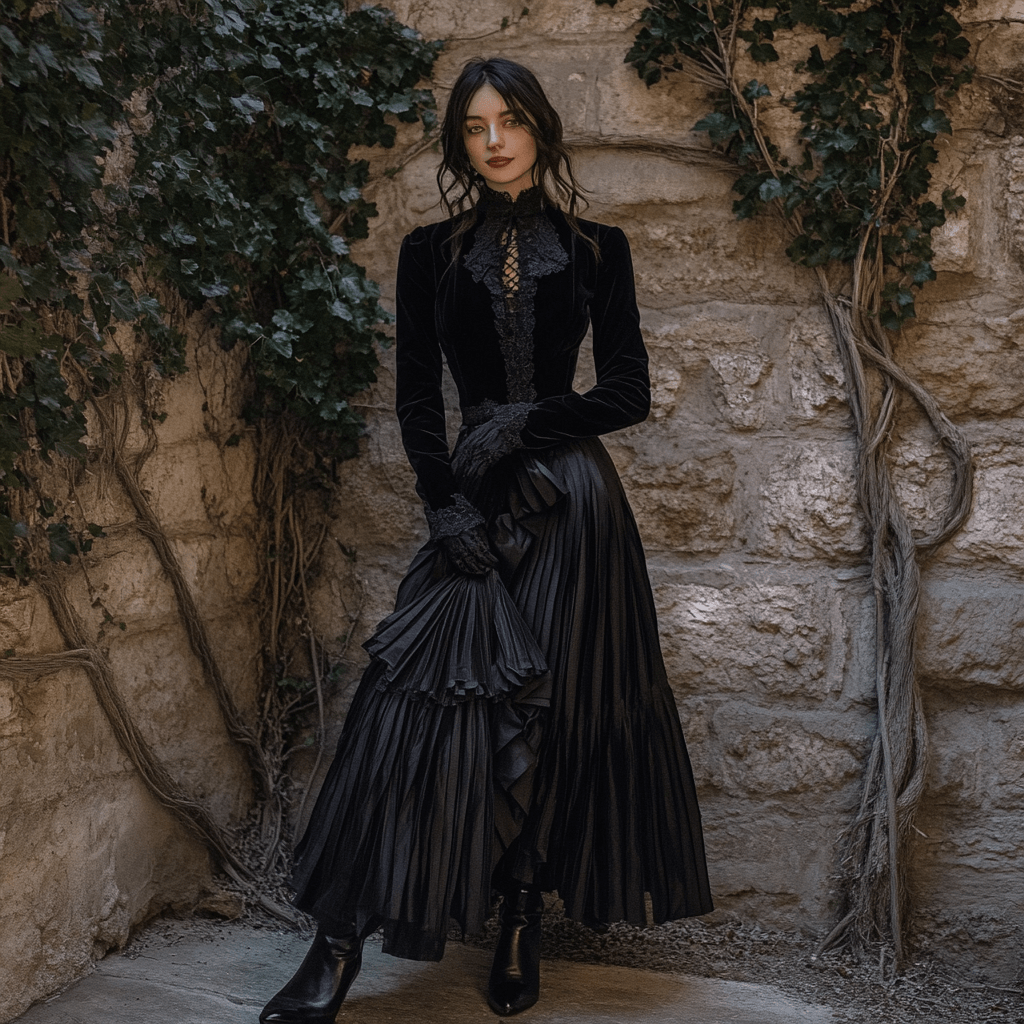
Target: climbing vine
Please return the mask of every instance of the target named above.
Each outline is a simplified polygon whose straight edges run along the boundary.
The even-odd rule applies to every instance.
[[[33,459],[85,459],[85,400],[111,386],[125,367],[109,343],[119,325],[133,326],[154,369],[171,375],[184,369],[184,339],[158,297],[168,285],[219,329],[223,345],[246,344],[257,388],[250,417],[284,412],[314,423],[332,456],[350,455],[362,424],[347,399],[373,381],[383,313],[375,285],[349,255],[350,242],[364,237],[375,208],[361,196],[369,165],[348,155],[353,145],[393,145],[396,120],[433,122],[432,98],[416,84],[428,74],[437,51],[379,7],[347,12],[339,1],[318,4],[286,0],[185,0],[167,5],[128,0],[106,3],[99,12],[78,0],[41,4],[13,0],[0,15],[0,474],[0,572],[25,580],[33,569],[33,527],[44,529],[52,559],[67,561],[101,529],[64,519],[42,525],[58,512],[42,493],[19,503],[17,492],[34,488]]]
[[[965,204],[953,188],[936,185],[937,137],[952,131],[944,105],[972,75],[964,63],[970,49],[954,14],[959,0],[847,0],[658,0],[643,11],[640,30],[626,58],[649,88],[673,71],[687,74],[706,86],[714,108],[693,126],[736,165],[734,213],[741,219],[772,212],[789,231],[788,257],[814,271],[844,367],[858,442],[858,494],[870,528],[876,640],[875,680],[879,725],[868,763],[861,804],[843,848],[841,909],[838,923],[824,942],[890,940],[898,965],[904,958],[906,925],[905,867],[914,813],[923,790],[926,736],[914,668],[914,638],[919,588],[919,561],[960,529],[971,509],[972,459],[965,435],[947,419],[927,390],[898,364],[892,337],[913,316],[919,290],[934,279],[932,233]],[[889,456],[901,395],[909,395],[926,415],[949,462],[949,489],[939,522],[930,529],[914,529],[895,491]],[[789,97],[772,96],[771,69],[796,42],[807,42],[806,55],[791,68],[800,83]],[[764,110],[768,103],[785,103],[800,119],[796,137],[779,144],[766,131]]]
[[[62,663],[83,667],[119,741],[155,796],[204,840],[236,881],[248,871],[229,837],[203,807],[180,788],[143,737],[118,693],[110,661],[67,598],[64,580],[103,532],[75,500],[77,483],[87,463],[115,478],[172,586],[189,643],[218,702],[227,731],[247,752],[261,802],[264,863],[274,860],[281,831],[281,794],[296,700],[280,682],[279,623],[302,618],[306,579],[317,547],[296,509],[302,490],[329,487],[331,461],[352,455],[363,423],[348,401],[373,381],[385,314],[375,285],[350,255],[350,243],[366,236],[375,208],[363,195],[369,164],[350,155],[354,146],[393,146],[399,122],[434,124],[433,97],[417,84],[428,76],[441,44],[426,42],[380,7],[347,11],[343,1],[263,0],[105,0],[9,0],[0,12],[0,576],[38,581],[69,648]],[[184,573],[138,478],[156,440],[147,380],[189,371],[185,318],[204,320],[226,350],[243,348],[252,392],[246,415],[257,427],[255,495],[281,498],[260,508],[264,590],[274,593],[258,726],[235,706]],[[33,660],[8,657],[1,666],[11,675],[32,676]],[[146,439],[142,451],[127,453],[127,438],[136,421]],[[313,640],[313,672],[319,678],[323,653]]]

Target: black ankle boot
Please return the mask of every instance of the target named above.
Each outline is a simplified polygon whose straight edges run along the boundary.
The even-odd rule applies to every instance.
[[[508,1016],[524,1011],[536,1003],[539,995],[541,921],[543,909],[543,896],[539,889],[531,886],[519,888],[505,894],[499,914],[501,929],[497,943],[488,988],[488,1002],[492,1010],[500,1016]]]
[[[267,1004],[259,1018],[261,1024],[333,1024],[338,1011],[361,967],[363,942],[353,929],[351,935],[336,937],[327,935],[321,927],[299,968],[291,979]]]

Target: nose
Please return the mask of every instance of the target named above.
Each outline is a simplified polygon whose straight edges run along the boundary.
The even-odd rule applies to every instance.
[[[496,124],[491,124],[488,129],[488,139],[487,144],[488,148],[494,148],[501,145],[501,137],[499,131],[499,126]]]

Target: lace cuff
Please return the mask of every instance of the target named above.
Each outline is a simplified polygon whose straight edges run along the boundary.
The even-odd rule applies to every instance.
[[[457,494],[453,504],[438,510],[433,510],[424,505],[431,540],[437,540],[441,538],[456,536],[471,528],[485,523],[484,518],[463,494]]]
[[[535,407],[532,403],[520,402],[497,406],[491,419],[496,428],[496,454],[502,457],[522,447],[521,434],[526,425],[528,413]]]
[[[465,412],[464,419],[466,425],[479,428],[470,433],[462,442],[465,449],[464,457],[473,462],[481,462],[489,466],[523,446],[521,435],[526,425],[528,415],[537,406],[527,402],[502,404],[489,400]]]

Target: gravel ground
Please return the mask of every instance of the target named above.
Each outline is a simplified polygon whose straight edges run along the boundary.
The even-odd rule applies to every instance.
[[[895,977],[889,965],[883,973],[878,951],[870,958],[839,949],[815,957],[815,942],[801,935],[768,931],[727,921],[710,924],[692,920],[648,928],[614,925],[606,935],[600,936],[552,914],[545,919],[548,956],[691,974],[707,977],[773,985],[788,994],[831,1007],[840,1021],[856,1024],[910,1024],[917,1021],[938,1024],[1024,1024],[1024,987],[996,987],[962,977],[947,964],[923,955]]]
[[[895,974],[880,950],[860,955],[841,949],[815,956],[816,940],[799,934],[768,931],[715,914],[715,921],[689,920],[645,928],[615,924],[603,935],[563,918],[558,900],[550,902],[545,915],[543,955],[547,958],[630,967],[771,985],[792,996],[830,1007],[843,1024],[1024,1024],[1024,982],[1011,987],[990,984],[940,958],[921,951],[902,973]],[[246,900],[244,911],[239,900],[242,919],[258,927],[282,929],[281,922]],[[492,918],[484,935],[466,940],[472,945],[492,948],[497,924]],[[283,903],[288,895],[281,880],[269,884],[265,895]]]

